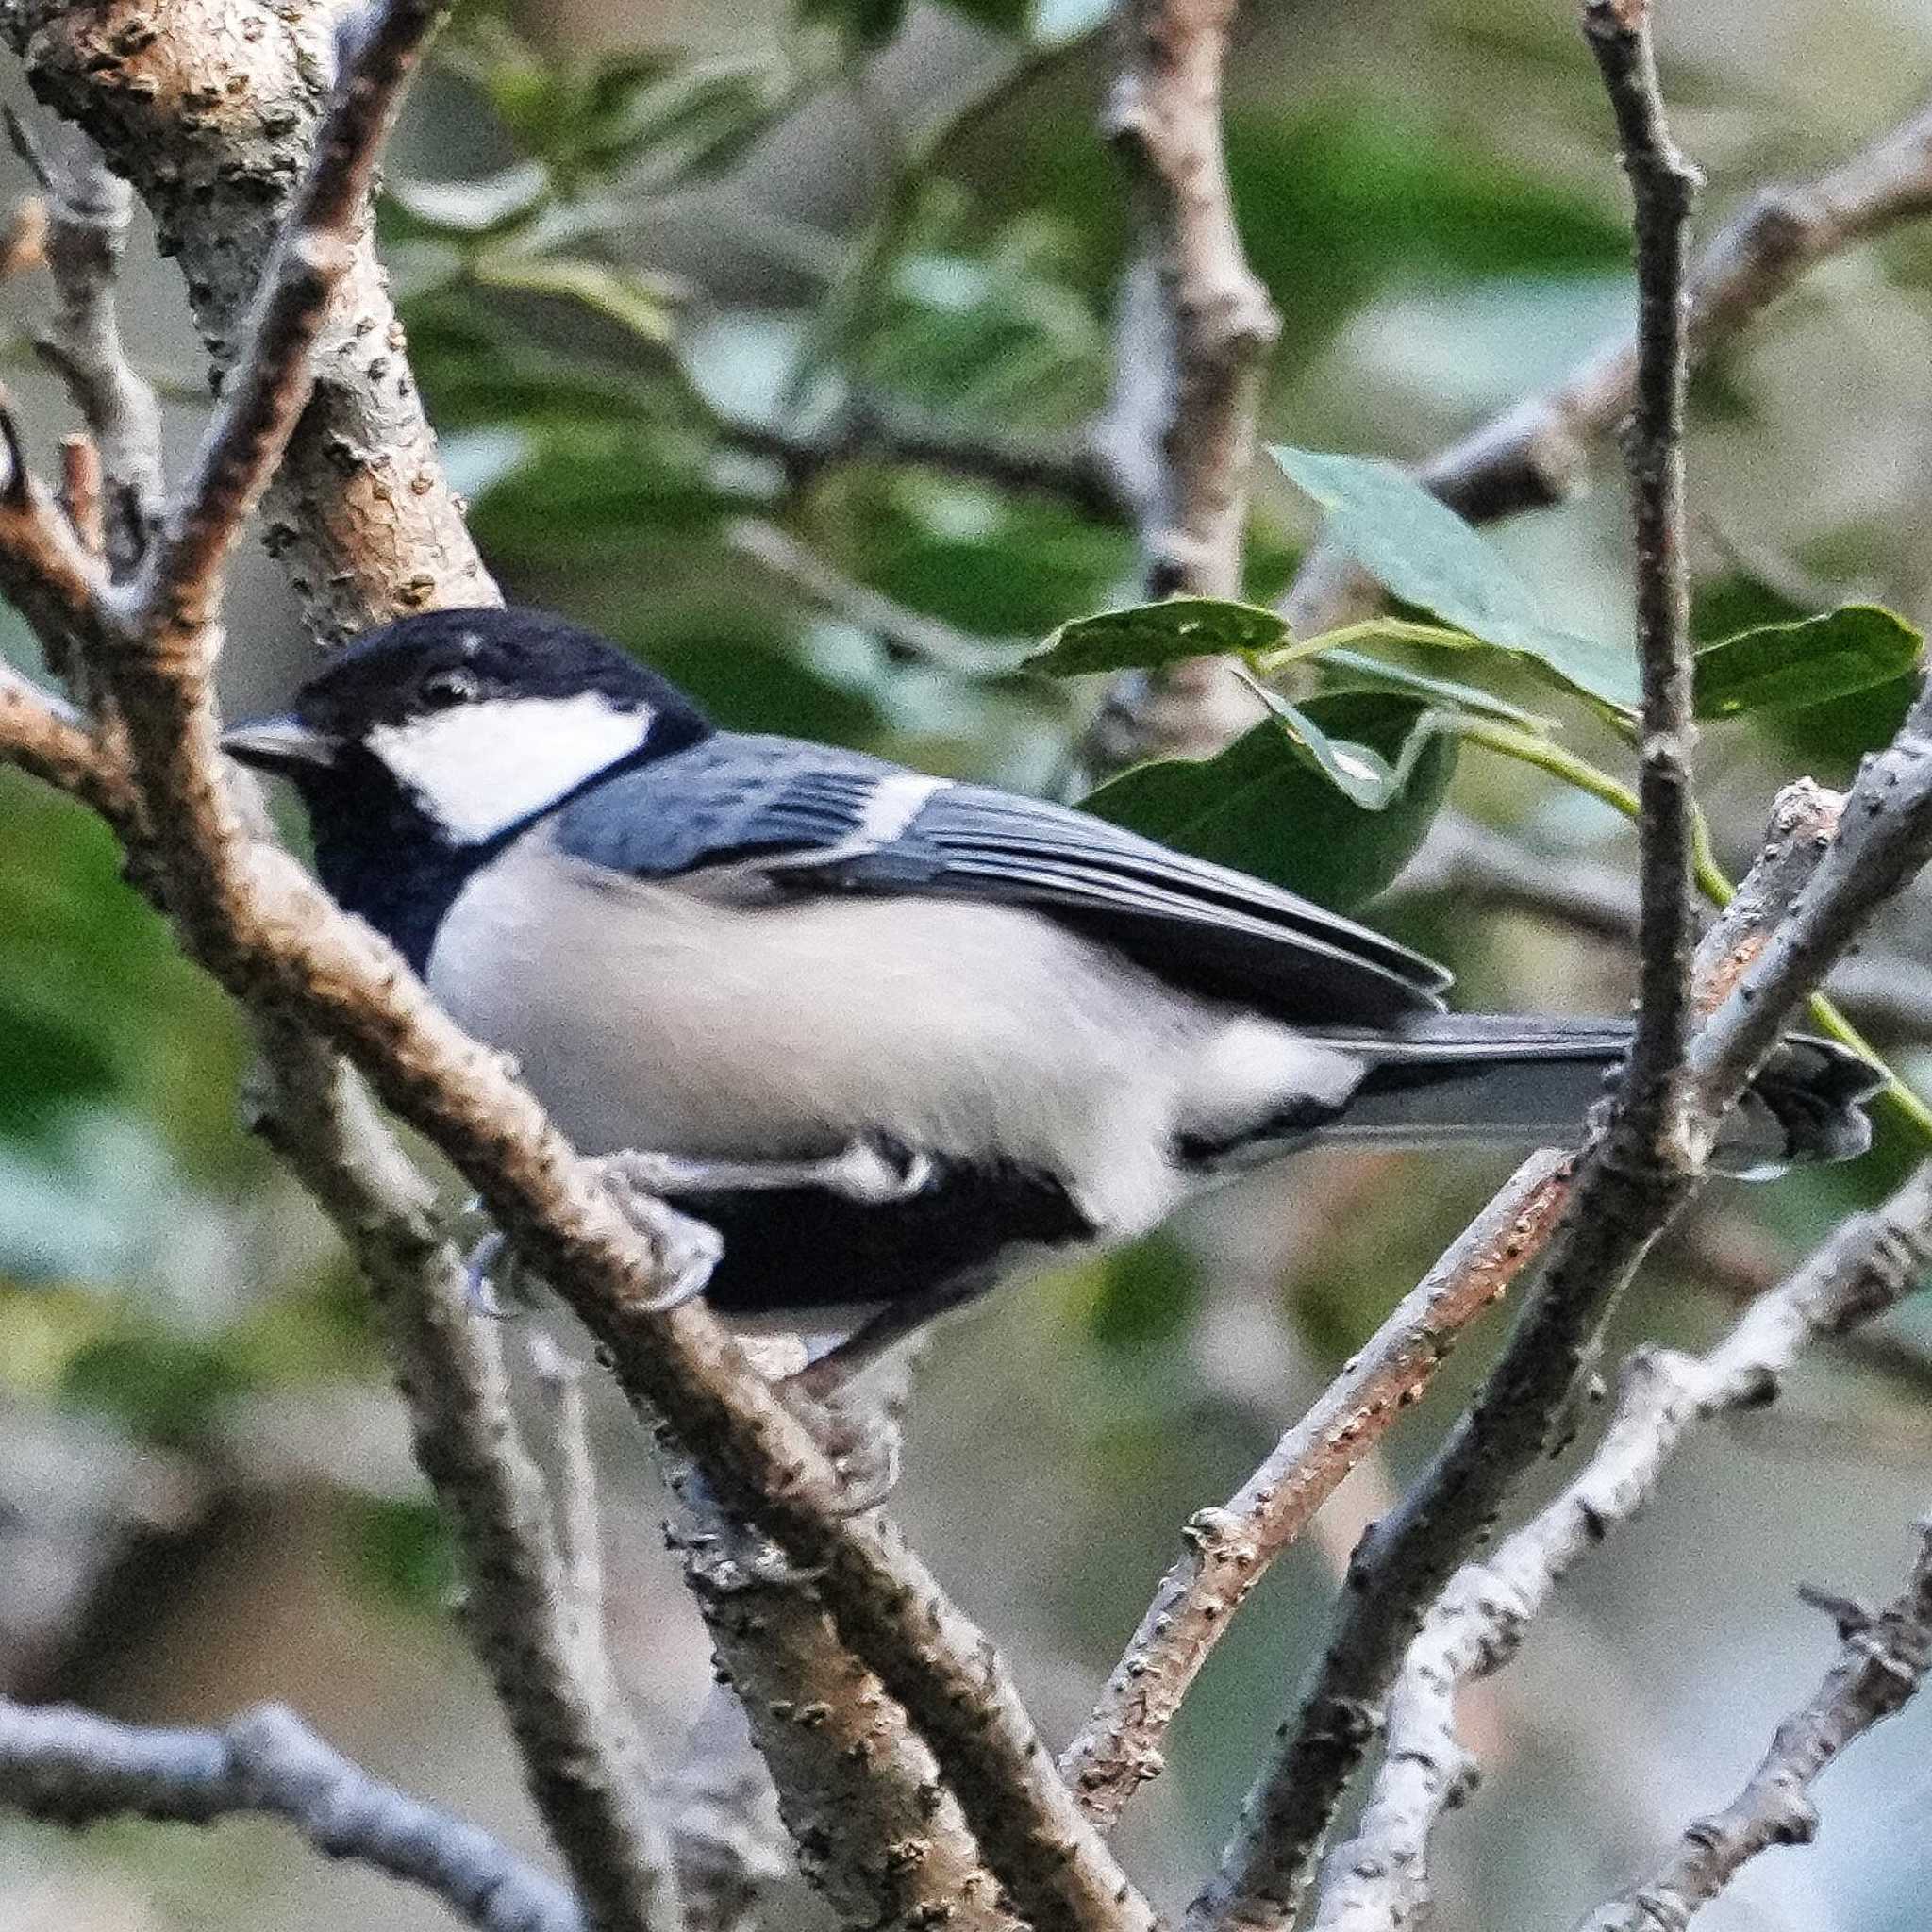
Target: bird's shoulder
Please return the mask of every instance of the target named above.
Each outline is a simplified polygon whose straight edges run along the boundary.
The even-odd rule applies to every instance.
[[[1177,851],[1075,808],[978,784],[940,779],[866,754],[775,737],[719,734],[671,757],[618,774],[578,797],[558,816],[556,838],[572,858],[640,879],[666,880],[749,869],[765,890],[787,893],[941,894],[1024,906],[1099,938],[1176,984],[1330,1024],[1372,1023],[1438,1006],[1448,976],[1430,961],[1369,928],[1266,881]]]

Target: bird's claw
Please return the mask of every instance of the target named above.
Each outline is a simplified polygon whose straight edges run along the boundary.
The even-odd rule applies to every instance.
[[[610,1199],[635,1230],[650,1243],[664,1285],[654,1294],[632,1305],[643,1313],[670,1313],[703,1292],[723,1256],[724,1242],[716,1229],[659,1199],[653,1184],[657,1163],[676,1158],[626,1152],[600,1158],[592,1163]]]

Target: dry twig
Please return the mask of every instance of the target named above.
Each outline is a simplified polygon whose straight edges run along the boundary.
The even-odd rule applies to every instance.
[[[1690,761],[1694,740],[1682,442],[1688,378],[1683,291],[1689,221],[1700,176],[1676,148],[1668,127],[1655,58],[1649,0],[1585,0],[1584,25],[1610,99],[1634,199],[1639,309],[1636,394],[1624,439],[1636,538],[1636,627],[1642,685],[1639,752],[1639,986],[1636,1030],[1606,1152],[1606,1160],[1656,1170],[1661,1181],[1696,1162],[1683,1132],[1681,1077],[1690,1016],[1690,966],[1695,930],[1692,890]]]
[[[548,1874],[516,1857],[481,1829],[436,1810],[361,1770],[315,1736],[292,1712],[275,1706],[258,1707],[215,1730],[142,1729],[66,1707],[31,1707],[0,1699],[0,1805],[30,1816],[75,1826],[124,1815],[204,1824],[242,1812],[282,1817],[329,1857],[354,1859],[438,1895],[456,1915],[486,1932],[583,1932],[585,1919],[568,1891]]]
[[[1187,1527],[1188,1552],[1166,1574],[1091,1716],[1061,1758],[1061,1769],[1091,1817],[1110,1829],[1140,1785],[1160,1773],[1165,1730],[1230,1618],[1273,1561],[1291,1546],[1322,1504],[1407,1406],[1418,1399],[1462,1333],[1539,1258],[1567,1199],[1568,1164],[1559,1154],[1539,1154],[1524,1164],[1414,1291],[1407,1295],[1226,1506],[1199,1511]]]
[[[1147,594],[1240,595],[1250,472],[1266,358],[1280,326],[1269,294],[1245,259],[1235,220],[1222,136],[1222,81],[1236,0],[1134,0],[1122,17],[1123,62],[1105,117],[1105,132],[1131,165],[1145,257],[1129,271],[1120,304],[1114,395],[1094,440],[1137,511]],[[1118,686],[1086,749],[1087,761],[1105,766],[1149,755],[1214,749],[1257,714],[1252,698],[1219,659],[1204,658]]]
[[[1617,1410],[1587,1466],[1546,1508],[1487,1558],[1459,1572],[1425,1621],[1391,1697],[1384,1761],[1354,1836],[1328,1861],[1313,1932],[1390,1932],[1414,1922],[1429,1902],[1427,1846],[1436,1823],[1471,1789],[1476,1766],[1456,1735],[1457,1695],[1462,1687],[1505,1666],[1564,1576],[1641,1508],[1657,1489],[1671,1458],[1694,1428],[1725,1413],[1757,1407],[1775,1398],[1785,1374],[1812,1338],[1844,1333],[1890,1307],[1917,1286],[1932,1263],[1932,1164],[1922,1166],[1880,1208],[1849,1219],[1803,1268],[1754,1304],[1721,1342],[1701,1358],[1668,1349],[1640,1349],[1625,1365]]]
[[[1700,1908],[1716,1897],[1749,1859],[1774,1846],[1807,1843],[1819,1824],[1808,1788],[1850,1743],[1909,1702],[1932,1666],[1932,1519],[1919,1524],[1921,1547],[1905,1591],[1877,1614],[1834,1599],[1841,1640],[1840,1656],[1808,1704],[1779,1724],[1770,1748],[1740,1794],[1721,1812],[1689,1827],[1677,1851],[1640,1886],[1592,1914],[1580,1932],[1681,1932]]]
[[[48,212],[46,257],[58,301],[55,326],[34,337],[39,353],[59,373],[92,438],[105,488],[103,550],[118,575],[135,564],[160,512],[163,491],[160,407],[153,389],[131,366],[121,341],[113,295],[132,214],[133,195],[127,184],[110,172],[91,139],[77,128],[66,128],[45,155],[10,110],[6,118],[13,145],[42,186]]]

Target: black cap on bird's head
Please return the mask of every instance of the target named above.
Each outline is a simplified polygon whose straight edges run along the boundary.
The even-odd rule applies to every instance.
[[[356,641],[304,684],[288,712],[237,725],[224,737],[225,749],[242,762],[290,777],[318,819],[337,809],[377,810],[383,791],[395,791],[441,838],[458,845],[488,841],[545,810],[605,771],[681,750],[709,734],[708,723],[684,694],[606,640],[551,614],[526,608],[444,609],[402,619]]]

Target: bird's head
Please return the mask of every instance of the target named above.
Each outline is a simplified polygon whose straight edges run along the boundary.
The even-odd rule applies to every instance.
[[[453,846],[483,845],[543,811],[607,771],[685,749],[709,733],[707,721],[681,692],[603,639],[546,613],[518,608],[445,609],[404,619],[358,640],[303,685],[288,711],[237,725],[225,735],[224,747],[242,762],[291,778],[317,821],[343,812],[379,812],[384,793],[407,803],[436,836]]]

